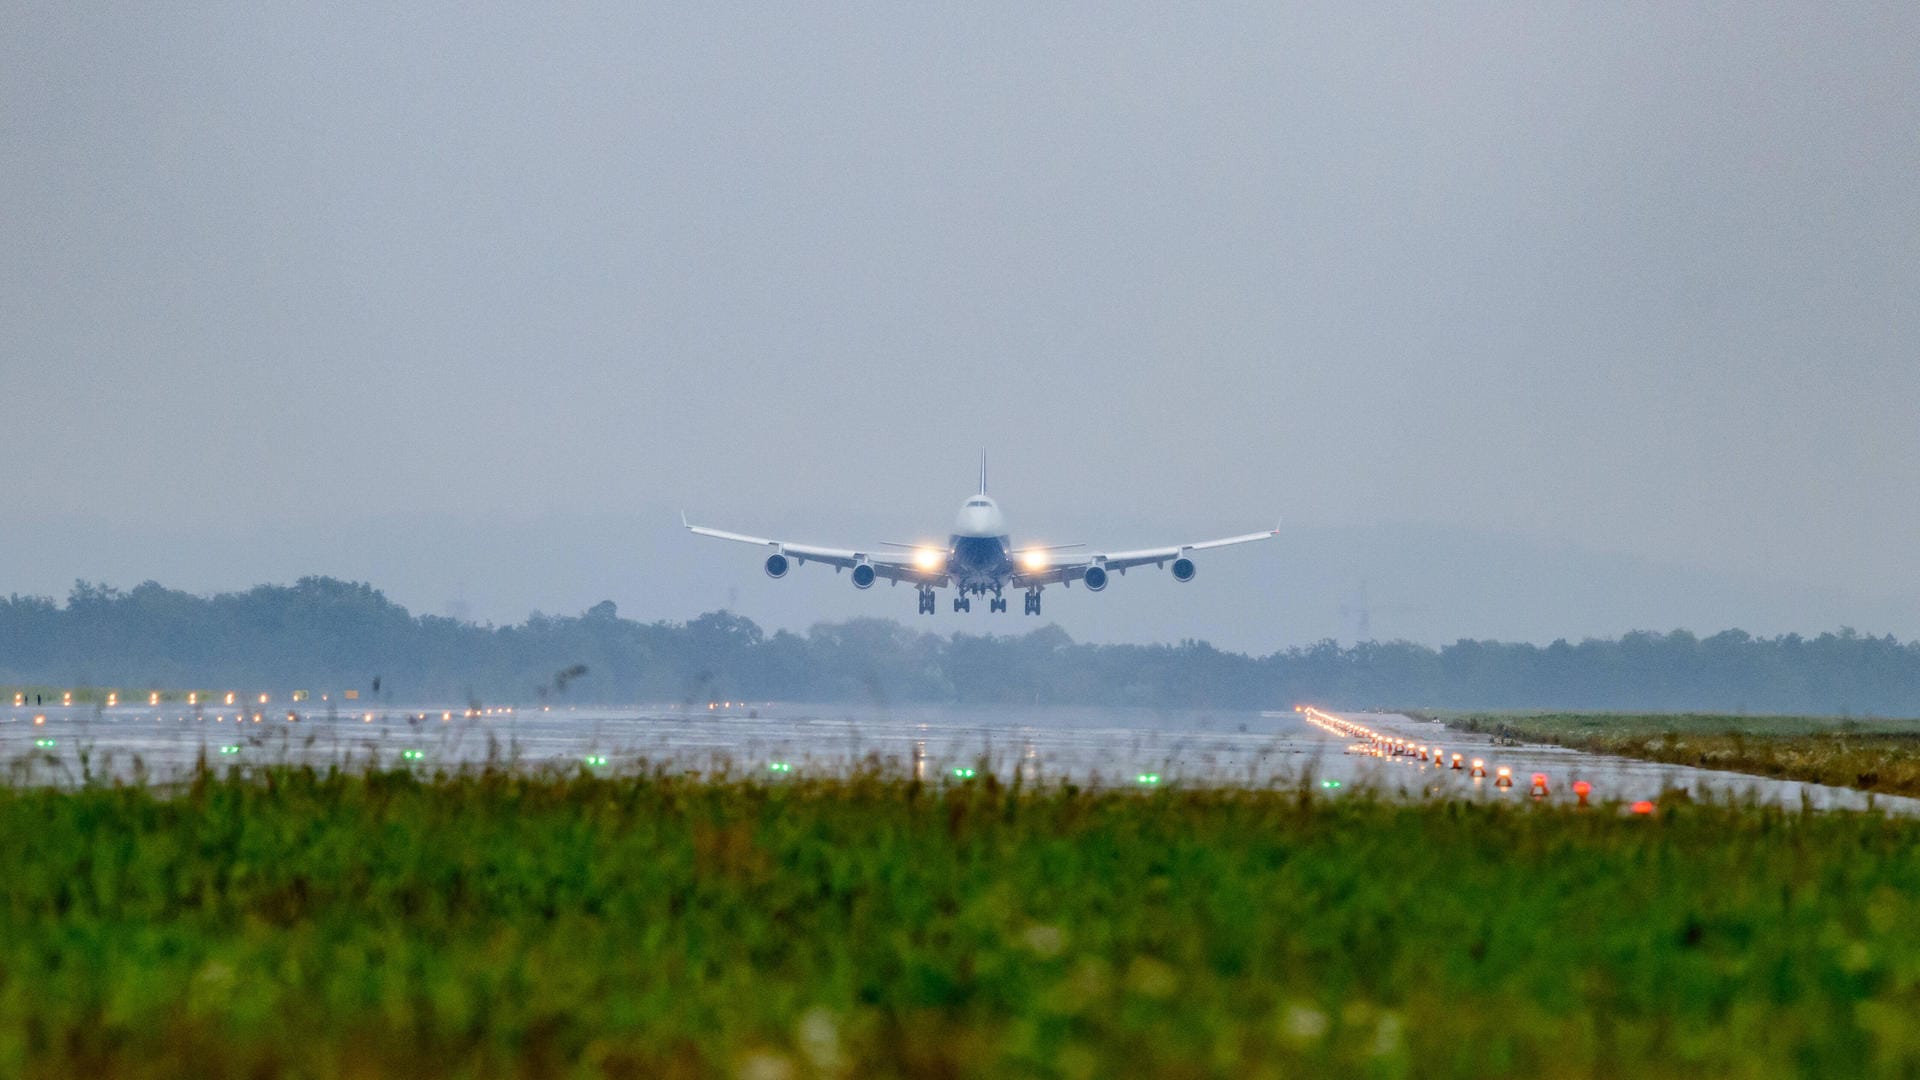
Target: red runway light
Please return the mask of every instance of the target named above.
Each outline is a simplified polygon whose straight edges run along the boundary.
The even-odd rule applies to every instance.
[[[1650,815],[1654,813],[1655,809],[1655,803],[1647,800],[1641,800],[1633,803],[1630,808],[1632,813],[1638,815]]]

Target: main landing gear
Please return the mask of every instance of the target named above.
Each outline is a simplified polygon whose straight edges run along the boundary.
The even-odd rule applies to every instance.
[[[924,587],[918,590],[918,613],[924,615],[935,614],[937,601],[935,589]],[[1024,614],[1038,616],[1041,612],[1040,595],[1041,589],[1029,587],[1024,598]],[[1009,609],[1010,599],[1002,595],[987,597],[990,613],[1006,613]],[[953,598],[953,612],[958,613],[971,612],[971,596],[964,593]]]

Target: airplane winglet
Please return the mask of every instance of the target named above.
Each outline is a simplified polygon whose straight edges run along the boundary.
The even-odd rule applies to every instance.
[[[983,495],[987,494],[987,450],[983,447],[981,454],[979,484],[979,494]]]
[[[683,527],[690,529],[692,528],[688,519],[686,512],[683,509],[680,513]]]

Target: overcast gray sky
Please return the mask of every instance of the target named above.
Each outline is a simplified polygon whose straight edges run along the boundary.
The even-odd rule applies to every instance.
[[[912,619],[906,590],[859,595],[828,573],[766,582],[751,551],[679,535],[676,514],[828,543],[941,535],[989,446],[995,486],[1021,537],[1123,544],[1186,540],[1288,520],[1289,543],[1217,554],[1189,588],[1135,576],[1100,595],[1050,593],[1048,613],[1078,637],[1146,640],[1195,636],[1253,650],[1355,632],[1364,606],[1378,635],[1573,637],[1634,627],[1920,633],[1920,77],[1920,6],[1727,4],[876,6],[405,5],[384,14],[278,4],[0,5],[1,590],[62,595],[75,577],[215,590],[318,572],[370,580],[412,607],[508,621],[615,597],[630,616],[677,619],[725,602],[778,626],[862,612]],[[1025,629],[981,614],[926,626]]]

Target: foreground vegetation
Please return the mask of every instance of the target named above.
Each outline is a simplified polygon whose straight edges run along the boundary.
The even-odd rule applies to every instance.
[[[1757,717],[1702,714],[1490,713],[1441,713],[1433,715],[1458,728],[1522,741],[1548,743],[1654,761],[1841,786],[1891,794],[1920,796],[1920,720],[1857,720],[1827,717]]]
[[[878,776],[771,783],[675,778],[333,776],[283,770],[249,781],[207,778],[168,794],[134,788],[0,789],[0,1075],[132,1077],[1066,1075],[1910,1075],[1920,1064],[1920,822],[1674,803],[1650,819],[1525,805],[1404,804],[1285,791],[1023,792],[980,781],[940,789]]]

